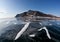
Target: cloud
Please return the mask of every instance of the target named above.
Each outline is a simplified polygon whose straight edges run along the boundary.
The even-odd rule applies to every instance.
[[[3,9],[0,9],[0,18],[4,18],[7,17],[7,11]]]
[[[2,14],[5,12],[0,12]]]
[[[8,14],[8,13],[6,9],[0,9],[0,15]]]

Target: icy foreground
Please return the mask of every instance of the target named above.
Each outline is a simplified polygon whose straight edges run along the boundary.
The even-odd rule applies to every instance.
[[[7,26],[3,26],[6,28],[3,30],[6,30],[2,33],[0,33],[1,34],[0,38],[0,42],[16,42],[14,41],[19,42],[60,42],[60,25],[55,21],[48,21],[34,22],[28,22],[19,24],[19,21],[18,23],[15,19],[14,21],[6,22],[5,20],[4,24],[5,22]]]

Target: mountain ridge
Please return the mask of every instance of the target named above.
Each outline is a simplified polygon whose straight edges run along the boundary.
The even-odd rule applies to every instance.
[[[25,18],[26,17],[35,17],[33,16],[38,17],[49,17],[49,19],[58,20],[60,20],[60,17],[54,15],[48,14],[38,11],[33,10],[29,10],[27,11],[16,15],[15,18],[21,17]]]
[[[56,17],[56,16],[48,14],[43,13],[43,12],[31,10],[26,11],[28,12],[24,12],[16,15],[15,17],[22,16],[22,17],[32,15],[38,16],[49,17]]]

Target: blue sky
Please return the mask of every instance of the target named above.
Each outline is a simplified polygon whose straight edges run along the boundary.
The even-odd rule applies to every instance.
[[[27,11],[31,9],[31,10],[35,10],[40,11],[45,13],[54,15],[59,16],[60,16],[60,0],[0,0],[0,18],[12,17],[19,13],[21,13],[25,11]]]

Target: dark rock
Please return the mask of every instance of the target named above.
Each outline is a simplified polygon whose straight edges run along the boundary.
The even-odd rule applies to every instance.
[[[24,12],[16,15],[15,17],[20,17],[21,15],[21,17],[33,15],[36,16],[48,17],[55,17],[53,15],[42,13],[44,12],[35,11],[31,10],[26,11],[28,12]]]

